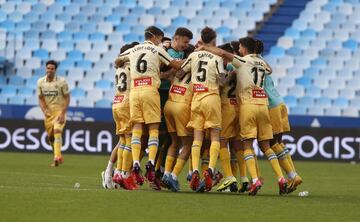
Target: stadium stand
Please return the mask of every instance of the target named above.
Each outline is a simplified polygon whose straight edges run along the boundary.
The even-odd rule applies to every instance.
[[[280,92],[284,97],[290,110],[290,114],[307,115],[330,115],[359,116],[360,105],[359,101],[360,63],[357,58],[360,54],[359,44],[360,34],[357,28],[360,24],[360,0],[300,0],[296,1],[284,0],[281,4],[276,0],[139,0],[123,0],[119,1],[103,0],[94,1],[80,0],[44,1],[32,0],[3,1],[0,6],[0,61],[1,75],[0,104],[36,104],[27,94],[35,95],[36,80],[43,74],[45,60],[54,59],[60,62],[58,73],[68,79],[74,99],[71,106],[98,107],[110,107],[109,91],[113,88],[113,78],[112,63],[122,44],[133,41],[143,41],[142,30],[149,25],[156,25],[164,29],[167,36],[172,36],[177,26],[185,26],[191,29],[197,40],[201,28],[206,25],[216,28],[219,44],[247,35],[249,31],[253,31],[261,23],[261,29],[254,35],[264,41],[267,53],[265,57],[272,66],[274,71],[273,78]],[[271,17],[264,22],[265,17],[270,11]],[[3,65],[8,62],[12,63],[13,67]],[[20,100],[13,99],[19,95]]]

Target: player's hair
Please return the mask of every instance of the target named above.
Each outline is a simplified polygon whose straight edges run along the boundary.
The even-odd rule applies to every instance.
[[[155,36],[159,36],[164,37],[164,32],[162,30],[155,26],[149,26],[149,27],[145,29],[145,31],[144,36],[146,40],[151,38]]]
[[[233,54],[234,52],[234,50],[230,43],[226,43],[218,46],[217,47],[226,51]]]
[[[133,47],[140,44],[139,42],[135,41],[131,43],[132,47]]]
[[[239,41],[231,41],[230,43],[232,47],[235,54],[239,55],[239,43],[240,45]]]
[[[262,53],[264,50],[264,45],[262,41],[258,39],[256,39],[255,42],[256,42],[255,51],[256,54],[262,54]]]
[[[55,71],[57,69],[58,65],[58,63],[54,60],[49,60],[46,62],[46,66],[50,64],[55,66]]]
[[[201,38],[204,43],[207,44],[209,43],[216,38],[217,35],[215,31],[209,27],[205,27],[205,28],[201,30]]]
[[[165,41],[171,41],[171,38],[167,37],[163,37],[162,39],[162,43]]]
[[[132,48],[140,43],[136,42],[135,40],[134,42],[127,44],[125,44],[125,45],[121,47],[120,52],[120,54],[126,51],[131,48]]]
[[[178,28],[177,28],[174,35],[177,36],[182,36],[190,38],[188,39],[193,39],[193,33],[188,29],[184,27],[180,27]]]
[[[195,46],[191,44],[189,44],[188,48],[184,50],[184,58],[187,58],[193,51],[194,53],[195,47]]]
[[[249,37],[246,37],[239,39],[239,43],[249,51],[247,52],[251,54],[255,53],[256,42],[254,38]]]

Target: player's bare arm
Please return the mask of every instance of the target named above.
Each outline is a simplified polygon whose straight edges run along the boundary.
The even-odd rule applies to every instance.
[[[173,59],[175,60],[170,61],[169,66],[175,69],[176,70],[180,70],[184,62],[184,60],[177,60]]]
[[[61,113],[60,114],[58,118],[59,119],[57,119],[60,124],[64,123],[65,119],[65,115],[67,111],[70,101],[70,95],[68,94],[66,95],[64,95],[64,106]]]
[[[198,50],[204,50],[210,52],[219,56],[223,58],[223,59],[227,59],[229,61],[233,61],[234,57],[234,55],[226,51],[216,47],[207,45],[203,45],[198,48]]]
[[[39,95],[38,100],[39,98],[39,104],[41,109],[45,116],[46,117],[50,117],[50,113],[45,102],[44,96],[43,95]]]

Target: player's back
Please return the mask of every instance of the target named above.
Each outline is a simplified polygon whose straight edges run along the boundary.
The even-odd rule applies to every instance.
[[[196,52],[193,52],[185,63],[190,63],[182,66],[189,66],[191,71],[192,78],[191,79],[194,88],[193,89],[194,93],[208,92],[211,93],[219,93],[219,79],[220,73],[224,73],[223,60],[218,56],[209,52],[205,51],[200,51]]]
[[[155,45],[149,41],[145,41],[145,42],[134,47],[130,51],[129,57],[130,59],[130,68],[131,72],[132,87],[147,86],[151,86],[159,88],[161,82],[160,81],[159,72],[160,74],[160,63],[170,63],[169,57],[166,53],[162,48]]]
[[[130,91],[130,83],[131,85],[130,76],[130,65],[128,62],[123,65],[123,66],[116,69],[115,76],[115,85],[116,87],[115,100],[122,100],[117,102],[121,102],[125,100],[128,100]]]
[[[250,54],[242,57],[235,56],[234,60],[239,64],[238,68],[237,83],[237,90],[240,103],[268,104],[267,97],[265,92],[263,89],[265,74],[270,72],[267,66],[265,61],[253,54]]]

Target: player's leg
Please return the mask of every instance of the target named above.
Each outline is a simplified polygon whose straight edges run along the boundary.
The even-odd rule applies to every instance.
[[[171,132],[173,133],[169,133],[171,137],[171,144],[167,152],[167,154],[165,164],[165,168],[164,175],[162,179],[162,182],[170,189],[169,184],[168,182],[170,174],[173,168],[174,163],[177,155],[178,149],[180,145],[180,141],[175,132]]]
[[[53,146],[54,150],[54,165],[57,166],[63,163],[63,157],[61,153],[62,141],[62,129],[61,127],[57,127],[57,123],[56,125],[55,123],[53,132],[54,138]]]
[[[178,177],[185,164],[189,157],[191,153],[191,147],[193,139],[192,137],[188,136],[183,136],[185,137],[180,137],[181,141],[181,142],[183,146],[179,155],[176,161],[176,163],[169,179],[170,179],[169,182],[171,189],[171,190],[176,192],[180,190],[179,182],[178,181]]]
[[[297,187],[303,182],[302,179],[298,173],[297,173],[290,154],[289,150],[285,148],[285,146],[282,142],[282,134],[277,134],[276,137],[278,144],[277,148],[279,149],[279,153],[280,153],[278,158],[280,158],[279,160],[280,162],[280,159],[285,162],[287,161],[288,163],[288,167],[292,170],[288,173],[287,171],[288,179],[289,177],[288,189],[288,193],[290,193],[296,190]]]
[[[285,194],[287,191],[287,182],[285,178],[284,179],[283,174],[281,170],[279,162],[276,155],[272,149],[270,148],[270,144],[269,140],[265,140],[263,141],[259,141],[259,146],[262,151],[263,152],[270,163],[271,166],[277,178],[279,185],[279,194]]]
[[[111,165],[111,169],[113,169],[113,163],[114,165],[117,160],[116,170],[115,168],[112,179],[114,183],[119,185],[119,186],[123,187],[122,174],[122,169],[123,153],[126,141],[124,135],[120,135],[119,138],[119,140],[116,146],[113,150],[109,161],[108,164],[108,166],[105,172],[105,179],[109,172],[109,165]]]
[[[125,189],[130,190],[136,189],[137,188],[134,177],[132,177],[130,170],[131,170],[132,162],[131,142],[131,134],[125,134],[125,144],[123,148],[122,157],[121,176],[123,181],[123,185]]]
[[[137,184],[142,185],[144,181],[144,180],[141,174],[140,162],[141,146],[141,141],[143,130],[143,124],[139,123],[135,123],[132,130],[131,145],[132,154],[133,164],[133,175],[137,182]]]
[[[212,187],[213,181],[213,176],[215,172],[216,163],[219,156],[220,148],[220,130],[215,128],[211,128],[210,131],[211,142],[209,154],[210,154],[209,162],[209,166],[208,170],[204,172],[205,189],[206,191],[210,191]]]
[[[244,151],[242,143],[240,139],[236,139],[235,137],[235,139],[230,141],[230,147],[234,147],[235,149],[235,154],[238,165],[240,177],[240,181],[239,192],[243,193],[244,192],[249,190],[249,180],[247,176],[247,172],[246,163],[244,159]]]
[[[148,148],[149,152],[148,161],[146,165],[146,177],[149,182],[152,183],[155,181],[155,160],[157,153],[158,149],[159,135],[159,123],[153,123],[149,124],[149,131]]]
[[[209,157],[210,159],[209,152],[211,143],[209,139],[205,138],[202,145],[201,150],[201,174],[203,174],[209,167]]]
[[[190,188],[195,191],[198,187],[200,182],[199,168],[199,164],[201,151],[202,144],[204,136],[204,134],[203,130],[199,130],[195,129],[194,132],[194,140],[192,144],[191,150],[192,166],[193,170],[192,177],[190,183]]]
[[[222,167],[224,172],[225,178],[225,179],[221,185],[217,188],[217,191],[222,191],[228,189],[226,188],[230,188],[231,191],[236,192],[237,190],[237,181],[232,172],[231,165],[230,161],[231,161],[230,157],[230,153],[228,147],[228,139],[222,138],[224,139],[220,139],[220,146],[221,146],[219,155],[221,162]]]

